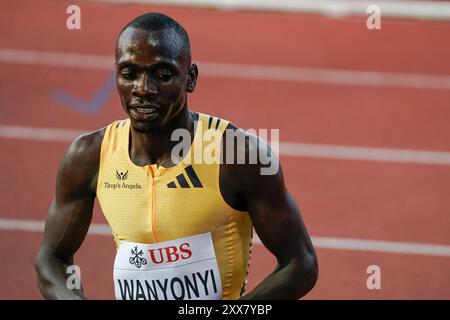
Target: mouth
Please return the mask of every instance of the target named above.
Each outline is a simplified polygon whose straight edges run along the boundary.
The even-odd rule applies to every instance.
[[[136,120],[141,121],[152,120],[156,118],[160,113],[159,112],[160,108],[152,105],[131,105],[130,112],[131,116]]]

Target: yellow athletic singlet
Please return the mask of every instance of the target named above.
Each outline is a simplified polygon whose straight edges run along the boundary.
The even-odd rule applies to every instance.
[[[122,240],[131,242],[156,243],[211,232],[222,284],[222,299],[237,299],[244,293],[251,246],[252,224],[248,213],[234,210],[223,200],[219,187],[219,174],[220,164],[191,163],[181,162],[173,167],[167,168],[155,165],[137,166],[130,160],[129,151],[130,119],[114,122],[107,127],[102,143],[97,188],[97,196],[103,212],[112,230],[117,248]],[[186,157],[191,157],[199,151],[203,152],[207,148],[208,153],[220,153],[220,149],[202,140],[204,133],[209,129],[217,130],[221,137],[229,122],[219,118],[200,113],[193,142]]]

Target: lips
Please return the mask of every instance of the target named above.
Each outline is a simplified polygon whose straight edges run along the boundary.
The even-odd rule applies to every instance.
[[[155,111],[155,109],[153,108],[136,108],[137,111],[141,113],[151,113]]]
[[[136,120],[141,121],[152,120],[156,118],[159,114],[159,107],[157,107],[150,105],[144,105],[146,106],[140,105],[135,105],[130,108],[130,113],[132,117]]]

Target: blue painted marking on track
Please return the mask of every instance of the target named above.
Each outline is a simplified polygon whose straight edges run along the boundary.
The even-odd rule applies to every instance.
[[[115,72],[109,75],[105,83],[96,93],[93,98],[88,101],[81,100],[66,93],[62,91],[57,91],[52,93],[52,97],[57,101],[65,105],[82,113],[93,114],[98,113],[106,103],[115,86]]]

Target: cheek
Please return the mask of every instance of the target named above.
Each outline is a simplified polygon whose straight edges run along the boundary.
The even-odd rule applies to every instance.
[[[125,98],[130,95],[131,95],[132,88],[132,84],[131,84],[127,82],[117,81],[116,84],[117,90],[121,98]]]
[[[185,99],[186,93],[185,87],[181,84],[177,84],[166,88],[160,91],[161,94],[166,97],[166,99],[171,101],[174,103],[178,103]]]

